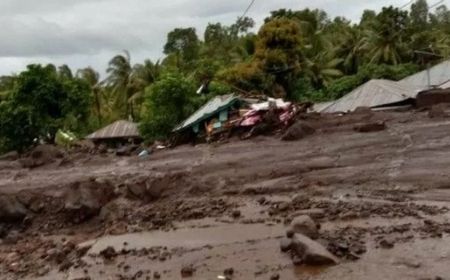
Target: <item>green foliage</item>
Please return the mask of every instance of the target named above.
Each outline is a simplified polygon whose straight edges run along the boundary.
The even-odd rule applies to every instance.
[[[34,139],[46,139],[51,141],[59,128],[63,128],[78,132],[84,132],[84,123],[88,118],[91,101],[89,94],[89,88],[88,84],[81,80],[63,75],[59,75],[54,66],[52,65],[43,66],[39,65],[29,65],[27,70],[21,73],[18,77],[10,99],[2,103],[0,122],[0,140],[4,150],[15,149],[22,150],[31,145]]]
[[[198,58],[200,42],[197,36],[195,28],[176,28],[168,34],[166,43],[164,47],[164,53],[167,55],[171,55],[175,57],[176,66],[180,69],[185,69],[193,65],[193,61]]]
[[[140,127],[141,133],[146,139],[151,140],[164,139],[172,131],[174,127],[180,123],[193,112],[198,106],[198,98],[195,93],[195,87],[192,82],[176,73],[172,73],[164,76],[160,80],[149,87],[145,97],[145,104],[146,112],[143,117]]]
[[[106,79],[102,81],[98,72],[89,67],[73,73],[68,66],[32,66],[25,72],[17,76],[0,77],[0,104],[2,111],[0,146],[13,148],[29,146],[33,139],[50,136],[59,128],[68,128],[80,133],[108,124],[115,120],[132,118],[136,121],[143,120],[142,129],[148,139],[163,138],[199,104],[214,96],[234,92],[247,92],[287,98],[294,101],[323,101],[341,97],[363,83],[371,79],[384,79],[399,80],[434,63],[450,58],[450,12],[444,4],[431,11],[426,0],[415,0],[409,11],[392,7],[384,7],[378,12],[370,10],[363,11],[360,23],[354,23],[343,17],[330,18],[325,11],[314,9],[290,10],[282,9],[272,12],[256,34],[252,33],[255,22],[247,17],[237,19],[233,24],[209,23],[200,39],[194,28],[180,27],[169,32],[164,49],[165,57],[158,61],[147,60],[133,65],[127,51],[112,58],[108,65]],[[200,85],[209,83],[208,95],[194,95],[195,91]],[[14,137],[15,126],[20,127]]]

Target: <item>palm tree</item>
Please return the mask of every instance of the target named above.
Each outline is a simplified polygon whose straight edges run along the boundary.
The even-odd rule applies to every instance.
[[[130,60],[130,55],[128,51],[124,51],[124,53],[117,55],[110,60],[109,65],[107,69],[108,76],[106,80],[107,85],[111,88],[116,97],[115,103],[115,107],[120,111],[122,117],[127,117],[129,116],[134,117],[133,107],[130,103],[129,100],[133,93],[131,78],[132,72],[132,68]]]
[[[155,63],[148,59],[146,59],[143,64],[137,64],[133,66],[130,82],[133,91],[132,94],[128,100],[129,103],[134,104],[139,104],[142,102],[139,102],[142,98],[144,94],[147,87],[155,82],[159,77],[161,73],[162,67],[159,60],[155,62]]]
[[[307,77],[309,77],[311,81],[316,88],[320,88],[328,86],[331,81],[343,75],[342,71],[338,69],[339,64],[341,64],[344,60],[340,58],[336,58],[332,52],[324,52],[318,54],[312,58],[306,58],[303,67],[304,71]]]
[[[369,59],[369,63],[383,63],[396,65],[401,63],[402,54],[404,53],[404,48],[403,43],[400,37],[397,33],[391,34],[394,36],[383,34],[373,30],[366,30],[363,38],[361,42],[361,50],[366,51]]]
[[[92,67],[88,67],[83,69],[78,70],[76,76],[81,79],[82,79],[88,83],[89,85],[94,98],[96,113],[98,120],[98,121],[99,126],[102,122],[101,103],[100,99],[101,99],[102,86],[102,82],[100,81],[100,77],[99,73],[95,71]]]
[[[342,66],[346,74],[353,74],[357,72],[360,65],[361,65],[363,56],[362,47],[363,43],[362,38],[362,31],[358,28],[351,27],[342,29],[337,37],[337,41],[336,56],[344,59]]]

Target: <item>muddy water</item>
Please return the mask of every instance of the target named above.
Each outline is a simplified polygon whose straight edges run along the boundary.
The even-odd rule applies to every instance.
[[[346,279],[370,280],[389,279],[395,280],[406,279],[424,279],[450,275],[450,268],[447,264],[450,259],[450,246],[442,246],[442,244],[449,244],[450,240],[448,236],[441,239],[418,239],[413,242],[404,244],[398,244],[392,249],[388,250],[376,248],[375,243],[368,242],[368,252],[357,262],[349,262],[343,261],[339,266],[331,267],[294,267],[289,257],[279,251],[279,241],[276,237],[284,231],[280,226],[270,227],[263,225],[224,225],[218,227],[198,229],[183,229],[172,232],[152,232],[111,237],[107,237],[97,240],[91,251],[97,252],[106,246],[115,246],[122,249],[124,240],[129,243],[128,247],[139,248],[143,247],[156,246],[182,247],[191,249],[179,255],[175,254],[165,262],[152,261],[144,257],[120,256],[112,263],[103,263],[103,260],[87,258],[88,262],[96,263],[93,269],[89,269],[89,275],[95,279],[104,279],[119,274],[132,276],[138,271],[158,271],[163,275],[162,279],[180,279],[180,269],[187,264],[193,264],[196,270],[194,279],[220,279],[225,268],[232,267],[235,271],[235,279],[269,279],[272,274],[279,274],[283,280],[306,279],[321,279],[325,280]],[[131,270],[125,272],[117,266],[120,262],[132,266]],[[70,275],[80,275],[80,271],[72,270]]]
[[[161,231],[137,233],[115,236],[106,236],[94,241],[90,253],[97,253],[109,246],[112,246],[119,250],[123,247],[125,241],[128,249],[138,249],[156,247],[160,246],[171,248],[184,248],[191,249],[200,248],[208,245],[213,246],[223,245],[235,243],[240,243],[264,239],[274,239],[283,235],[283,227],[279,225],[269,226],[263,224],[245,225],[234,224],[232,225],[223,225],[206,228],[198,228],[190,229],[188,228],[165,232]],[[90,243],[93,241],[87,241]]]

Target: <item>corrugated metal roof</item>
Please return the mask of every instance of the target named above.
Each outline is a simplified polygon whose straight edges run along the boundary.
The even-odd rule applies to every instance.
[[[450,80],[440,85],[439,88],[443,89],[447,89],[450,88]]]
[[[141,137],[138,129],[138,125],[132,122],[123,120],[119,120],[87,136],[86,138],[94,140],[97,139],[101,139],[122,138],[136,138]]]
[[[333,101],[329,101],[327,102],[315,103],[312,108],[312,111],[317,112],[321,112],[325,110],[327,108],[335,102]]]
[[[430,83],[431,87],[436,87],[450,80],[450,59],[439,64],[434,66],[429,69]],[[427,70],[424,70],[408,77],[398,82],[406,85],[415,87],[419,90],[423,90],[428,89],[428,74]]]
[[[396,82],[387,80],[370,80],[370,81],[362,85],[343,97],[335,101],[329,106],[324,108],[321,112],[326,112],[330,113],[335,112],[343,112],[352,111],[359,107],[374,107],[403,101],[409,98],[413,98],[416,96],[417,92],[415,88]]]
[[[209,101],[203,106],[182,123],[175,128],[174,131],[178,131],[193,125],[204,120],[208,118],[212,115],[228,107],[235,103],[233,102],[239,101],[239,98],[233,94],[218,96]]]

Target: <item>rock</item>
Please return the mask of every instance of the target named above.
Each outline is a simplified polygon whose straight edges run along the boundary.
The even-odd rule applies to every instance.
[[[14,161],[18,159],[19,157],[19,155],[17,151],[13,151],[0,155],[0,161]]]
[[[386,125],[385,122],[381,121],[376,121],[378,122],[373,122],[355,125],[354,128],[354,130],[361,133],[365,133],[381,131],[386,129]]]
[[[187,266],[183,266],[181,270],[181,275],[183,278],[192,277],[195,271],[195,267],[194,269],[193,265],[185,265]]]
[[[298,121],[295,123],[290,127],[289,127],[282,137],[283,142],[284,141],[292,141],[299,140],[307,136],[311,135],[315,133],[315,129],[305,122],[301,121]]]
[[[302,234],[308,236],[309,238],[316,239],[319,237],[318,227],[316,223],[308,216],[307,215],[303,215],[294,218],[291,223],[291,229],[296,233]]]
[[[18,231],[12,230],[6,236],[3,241],[4,241],[4,244],[10,244],[12,245],[17,243],[20,238],[20,233]]]
[[[55,162],[55,161],[64,157],[64,154],[56,146],[50,145],[39,145],[32,150],[27,157],[23,158],[19,160],[21,164],[24,168],[34,168],[38,167]]]
[[[78,258],[80,258],[86,255],[89,250],[91,249],[93,244],[85,243],[87,244],[78,244],[76,247],[76,254]]]
[[[288,238],[292,238],[293,237],[295,233],[292,229],[288,229],[286,232],[286,237]]]
[[[170,179],[168,176],[164,177],[153,178],[145,176],[146,177],[140,177],[129,180],[125,183],[127,187],[128,194],[130,197],[137,198],[143,200],[147,202],[155,201],[161,197],[164,191],[168,187],[170,183]]]
[[[41,276],[40,277],[47,275],[50,271],[50,266],[48,265],[45,266],[40,268],[37,272],[37,276]]]
[[[272,276],[271,274],[270,280],[279,280],[280,279],[280,275],[278,274],[273,274]]]
[[[27,214],[27,211],[25,207],[20,203],[14,195],[0,194],[0,222],[6,222],[11,223],[20,222],[24,219]]]
[[[72,184],[68,189],[65,194],[64,210],[68,215],[68,219],[75,223],[79,223],[85,221],[94,216],[98,215],[102,207],[111,200],[115,196],[113,187],[106,183],[100,183],[94,180],[90,180],[85,182],[80,182]]]
[[[116,150],[116,155],[119,156],[130,156],[137,148],[137,146],[133,145],[126,145],[121,147]]]
[[[314,219],[321,219],[325,217],[325,212],[323,209],[313,208],[314,209],[310,209],[300,210],[295,212],[295,215],[302,216],[300,215],[305,215],[309,216]]]
[[[334,265],[339,263],[338,259],[324,247],[320,244],[304,235],[300,234],[295,234],[292,240],[292,250],[294,254],[300,258],[303,264],[310,265]]]
[[[265,204],[266,200],[266,198],[265,197],[261,197],[256,201],[261,205]]]
[[[283,212],[288,210],[290,207],[290,203],[286,202],[284,202],[278,205],[278,210]]]
[[[236,219],[240,217],[241,216],[241,212],[238,210],[234,210],[232,213],[232,217]]]
[[[232,268],[228,268],[224,270],[224,275],[228,277],[232,277],[234,273],[234,269]]]
[[[379,246],[382,248],[386,249],[390,249],[394,247],[394,241],[392,239],[388,238],[383,238],[383,239],[379,241]]]
[[[280,249],[282,252],[286,252],[290,250],[292,247],[292,243],[293,243],[292,239],[288,238],[282,238],[280,241]]]
[[[156,279],[160,279],[161,277],[161,276],[159,272],[155,271],[153,274],[153,278]]]
[[[113,258],[117,257],[117,253],[115,249],[111,246],[108,246],[108,247],[101,251],[100,252],[100,256],[108,260],[114,259]]]

